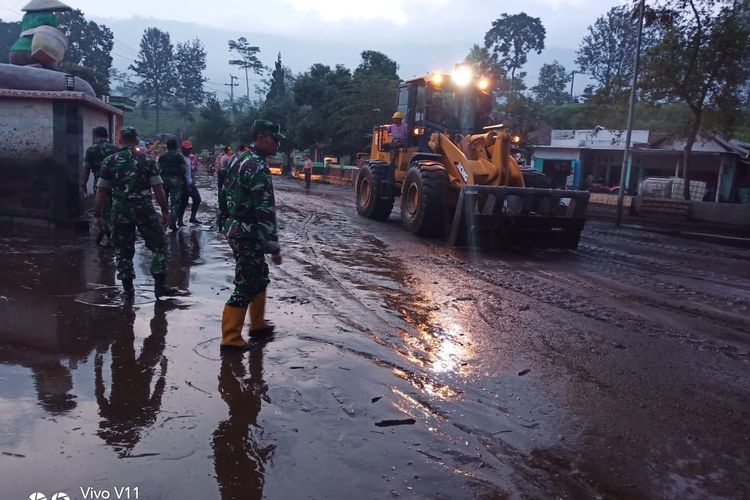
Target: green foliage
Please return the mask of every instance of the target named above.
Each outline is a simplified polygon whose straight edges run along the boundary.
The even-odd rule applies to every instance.
[[[531,89],[535,96],[538,103],[542,105],[561,105],[570,101],[570,96],[567,89],[568,84],[571,80],[571,76],[562,64],[555,60],[550,64],[545,64],[541,67],[539,75],[538,84]]]
[[[8,53],[10,48],[16,41],[18,39],[21,32],[21,27],[20,22],[4,22],[0,19],[0,63],[8,63]]]
[[[661,39],[645,53],[641,84],[645,97],[656,103],[676,101],[686,104],[693,114],[693,123],[691,129],[697,131],[700,127],[703,111],[707,107],[729,119],[740,110],[743,86],[750,77],[750,69],[747,64],[747,48],[750,44],[750,31],[742,19],[749,14],[747,8],[731,0],[694,0],[695,9],[683,9],[680,0],[665,0],[649,13],[651,24],[659,29]]]
[[[475,74],[489,77],[492,83],[491,89],[496,92],[508,91],[508,82],[505,69],[498,59],[497,54],[489,51],[488,48],[477,45],[473,45],[464,62],[472,67]]]
[[[531,98],[519,93],[515,93],[510,95],[495,111],[494,121],[501,123],[514,132],[526,136],[531,132],[537,129],[541,124],[541,107],[538,102]]]
[[[198,145],[203,148],[211,148],[216,144],[225,144],[229,141],[234,138],[234,131],[231,122],[227,113],[222,107],[219,101],[213,95],[207,99],[205,104],[200,110],[200,117],[195,128],[195,138]]]
[[[237,67],[245,72],[246,88],[246,98],[250,100],[250,92],[249,75],[250,70],[259,76],[265,68],[257,56],[260,52],[260,48],[256,46],[252,46],[245,37],[241,37],[236,40],[229,40],[228,44],[230,52],[236,52],[240,58],[230,60],[229,64]]]
[[[138,59],[128,67],[142,80],[138,84],[138,89],[142,97],[141,105],[147,108],[153,107],[156,112],[156,128],[160,129],[160,113],[166,101],[173,97],[178,83],[178,77],[174,62],[174,50],[169,33],[161,31],[157,28],[148,28],[141,39]]]
[[[120,71],[115,68],[111,68],[109,80],[112,88],[111,92],[115,95],[127,97],[132,99],[136,98],[138,93],[137,84],[133,82],[129,74],[125,71]]]
[[[328,66],[321,64],[315,64],[306,72],[298,76],[295,81],[293,91],[296,109],[287,132],[293,143],[305,147],[316,144],[330,143],[334,133],[331,117],[338,111],[339,104],[345,89],[350,83],[352,76],[348,69],[340,65],[332,69]]]
[[[290,118],[294,111],[294,100],[290,88],[290,84],[294,81],[289,78],[291,71],[282,65],[281,54],[278,54],[274,69],[271,76],[265,101],[261,108],[261,114],[262,118],[278,123],[285,130],[289,129]],[[281,146],[283,150],[289,150],[290,144],[286,143]]]
[[[109,94],[109,73],[112,66],[112,58],[111,54],[114,44],[114,37],[112,32],[106,25],[100,25],[93,21],[87,21],[81,10],[76,9],[71,11],[57,13],[58,28],[68,37],[68,48],[65,54],[65,60],[68,68],[79,67],[75,76],[80,76],[90,82],[99,95]],[[88,78],[84,75],[89,74]]]
[[[339,107],[332,116],[331,152],[335,154],[353,153],[362,150],[367,141],[366,136],[371,133],[374,126],[389,120],[396,107],[396,93],[400,80],[397,74],[398,64],[380,52],[366,51],[361,54],[362,62],[355,70],[349,83],[345,86]]]
[[[638,26],[633,13],[627,6],[616,6],[609,10],[605,15],[598,18],[588,29],[588,34],[584,36],[578,49],[576,62],[581,72],[588,75],[597,82],[601,94],[605,95],[618,94],[629,88],[631,82]],[[653,30],[646,29],[642,42],[642,50],[648,49],[655,41],[655,34]]]
[[[194,108],[205,100],[204,84],[206,79],[203,75],[206,68],[206,50],[198,38],[194,40],[177,44],[175,55],[175,67],[177,74],[176,94],[180,99],[174,102],[176,109],[183,119],[183,130],[186,121],[191,119]]]
[[[499,62],[510,72],[511,82],[515,80],[517,71],[526,64],[528,52],[535,51],[538,55],[543,51],[546,31],[539,18],[535,18],[523,13],[512,15],[504,14],[492,23],[492,26],[485,36],[485,46],[499,56]],[[513,89],[517,88],[513,85]]]

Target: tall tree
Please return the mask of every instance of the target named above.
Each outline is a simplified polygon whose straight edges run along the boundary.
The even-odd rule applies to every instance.
[[[194,40],[177,44],[175,55],[175,64],[177,75],[176,95],[179,103],[177,109],[182,119],[182,134],[184,137],[186,121],[191,118],[194,107],[204,102],[205,98],[204,85],[206,81],[204,74],[206,67],[206,51],[200,40],[196,38]]]
[[[268,119],[277,123],[285,130],[287,129],[294,106],[293,96],[290,89],[293,82],[289,68],[285,67],[282,62],[281,53],[279,53],[272,72],[265,101],[261,109],[263,118]],[[286,150],[291,146],[288,143],[281,146]]]
[[[364,144],[365,137],[371,132],[374,125],[383,123],[396,108],[396,93],[400,80],[397,74],[398,64],[380,52],[366,51],[361,54],[362,62],[355,70],[351,81],[344,91],[339,105],[331,119],[333,129],[332,152],[342,154],[360,151]]]
[[[232,125],[226,110],[223,109],[220,102],[213,95],[208,97],[205,104],[200,110],[200,116],[197,124],[195,137],[197,142],[204,147],[211,148],[215,145],[224,144],[233,139],[232,129]]]
[[[337,110],[345,88],[349,85],[352,76],[350,71],[342,65],[338,65],[333,69],[326,65],[320,64],[315,64],[306,72],[298,76],[295,80],[293,90],[296,108],[288,130],[294,144],[300,147],[306,147],[317,144],[330,144],[334,132],[330,118]]]
[[[166,101],[174,96],[175,90],[178,84],[178,79],[174,62],[174,50],[169,33],[161,31],[157,28],[147,28],[141,40],[138,59],[128,67],[141,79],[138,86],[145,108],[154,107],[156,114],[156,128],[159,132],[160,124],[160,113]]]
[[[571,75],[567,71],[564,66],[556,60],[549,64],[545,64],[541,67],[537,85],[531,89],[535,96],[538,103],[542,105],[562,105],[570,102],[570,97],[567,90],[567,86],[571,79]]]
[[[493,90],[498,90],[507,89],[506,73],[502,65],[498,59],[497,54],[492,52],[487,48],[474,45],[467,56],[464,62],[470,65],[476,74],[482,75],[490,78]]]
[[[229,61],[230,65],[235,66],[245,71],[247,99],[250,100],[250,92],[249,75],[250,70],[259,76],[265,68],[257,56],[260,51],[259,47],[251,45],[245,37],[241,37],[236,40],[229,40],[228,44],[230,52],[236,52],[240,59],[233,59]]]
[[[624,5],[614,7],[588,27],[588,34],[584,36],[577,52],[576,62],[581,72],[587,74],[598,83],[600,92],[607,96],[623,93],[630,85],[632,73],[638,26],[635,14],[631,9]],[[644,52],[655,43],[656,34],[653,29],[644,29],[641,48]]]
[[[485,47],[491,50],[499,56],[499,60],[510,74],[512,89],[516,88],[515,82],[516,72],[526,64],[528,53],[534,50],[538,55],[544,48],[546,31],[539,18],[532,17],[523,12],[515,15],[504,14],[492,23],[492,26],[485,36]]]
[[[645,95],[653,102],[659,103],[677,101],[687,105],[692,116],[683,158],[683,176],[685,180],[685,198],[689,199],[690,155],[708,110],[716,117],[731,119],[738,116],[742,86],[750,76],[750,67],[745,64],[750,38],[750,29],[747,22],[750,11],[747,1],[733,0],[659,0],[649,12],[648,19],[650,25],[658,27],[662,38],[646,54],[641,84]]]
[[[65,55],[65,62],[91,69],[96,76],[96,81],[91,83],[109,89],[109,73],[112,66],[112,57],[111,53],[114,45],[114,37],[112,32],[108,27],[86,19],[81,10],[76,9],[71,11],[57,13],[58,27],[68,38],[68,48]]]

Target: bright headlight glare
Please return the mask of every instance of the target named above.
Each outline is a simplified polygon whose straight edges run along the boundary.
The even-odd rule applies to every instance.
[[[455,84],[460,87],[464,87],[470,84],[473,78],[473,73],[470,67],[463,65],[461,65],[456,67],[452,74],[452,79]]]
[[[434,85],[438,86],[442,84],[443,80],[444,79],[442,74],[440,73],[435,73],[431,75],[431,81]]]
[[[488,89],[490,85],[490,80],[487,78],[482,78],[478,83],[477,85],[479,89],[483,91]]]

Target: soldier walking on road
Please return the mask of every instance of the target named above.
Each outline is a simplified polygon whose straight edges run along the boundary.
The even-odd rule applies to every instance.
[[[94,179],[94,192],[96,190],[100,169],[104,159],[118,151],[118,147],[109,141],[109,133],[106,127],[95,127],[93,132],[94,136],[94,144],[88,148],[85,154],[83,165],[84,169],[82,183],[83,194],[85,195],[89,192],[87,187],[90,174],[93,173]],[[100,244],[105,234],[108,240],[108,245],[111,245],[111,198],[109,198],[103,210],[104,226],[97,237],[97,244]]]
[[[134,127],[124,127],[120,133],[120,141],[122,148],[103,162],[97,187],[94,218],[96,226],[103,226],[102,215],[108,195],[112,197],[113,242],[115,247],[115,253],[118,278],[122,283],[125,294],[131,298],[134,294],[133,281],[135,277],[133,262],[135,247],[136,227],[142,236],[148,249],[152,251],[151,272],[155,281],[155,293],[157,297],[180,294],[178,290],[166,286],[166,263],[168,250],[164,230],[169,221],[166,196],[156,164],[143,153],[136,150],[138,143],[138,133]],[[161,220],[154,209],[151,194],[152,189],[161,210]]]
[[[226,183],[219,199],[220,215],[225,233],[236,260],[234,290],[224,308],[222,319],[222,332],[221,351],[246,351],[250,346],[241,336],[248,305],[250,310],[250,339],[270,336],[274,330],[273,324],[265,320],[266,290],[270,280],[265,254],[270,254],[274,264],[280,265],[282,261],[278,236],[274,195],[271,175],[265,158],[277,153],[280,141],[286,138],[280,133],[280,126],[265,120],[255,120],[252,131],[253,145],[233,162],[227,174]]]
[[[191,213],[189,221],[193,224],[200,224],[200,220],[195,217],[201,203],[201,199],[200,194],[195,183],[195,173],[192,169],[190,156],[194,150],[191,141],[186,140],[182,142],[182,153],[187,167],[186,172],[187,188],[183,195],[181,210],[178,219],[178,226],[184,226],[183,219],[184,213],[188,205],[188,198],[192,198]]]
[[[169,139],[166,144],[167,150],[164,154],[159,157],[158,164],[160,172],[164,185],[164,189],[169,202],[169,213],[170,215],[169,228],[176,232],[177,228],[177,220],[183,204],[183,195],[188,190],[186,174],[186,169],[190,167],[186,165],[184,156],[177,151],[177,139]]]

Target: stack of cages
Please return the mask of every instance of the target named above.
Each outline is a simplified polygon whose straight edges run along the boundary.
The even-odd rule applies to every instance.
[[[669,199],[673,191],[673,178],[653,177],[647,177],[640,182],[639,189],[639,195],[644,198]]]
[[[689,192],[691,201],[702,201],[706,192],[706,182],[691,180],[689,183]],[[682,178],[671,178],[672,182],[671,199],[682,200],[684,199],[684,194],[685,180]]]

